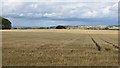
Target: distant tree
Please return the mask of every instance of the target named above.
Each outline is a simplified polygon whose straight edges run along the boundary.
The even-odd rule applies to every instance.
[[[11,29],[12,25],[11,27],[11,22],[9,20],[2,17],[0,17],[0,29]]]
[[[109,30],[109,28],[107,27],[105,27],[105,30]]]
[[[67,27],[63,26],[60,25],[55,28],[57,29],[67,29],[65,28]]]

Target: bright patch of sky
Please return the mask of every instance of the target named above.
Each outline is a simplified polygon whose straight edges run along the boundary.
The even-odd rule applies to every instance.
[[[20,26],[20,27],[24,26],[37,27],[46,26],[63,25],[117,25],[118,23],[118,4],[118,0],[104,0],[104,2],[101,0],[2,0],[1,5],[2,3],[2,7],[1,6],[0,9],[2,8],[2,12],[2,16],[9,19],[12,23],[13,26]]]

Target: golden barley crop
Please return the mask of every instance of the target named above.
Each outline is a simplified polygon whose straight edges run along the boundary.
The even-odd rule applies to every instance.
[[[108,30],[80,30],[74,29],[76,30],[70,29],[71,30],[66,29],[61,30],[51,29],[45,30],[3,30],[2,33],[2,54],[3,60],[2,65],[5,66],[50,66],[48,65],[53,66],[118,66],[118,48],[119,50],[118,41],[118,31]]]

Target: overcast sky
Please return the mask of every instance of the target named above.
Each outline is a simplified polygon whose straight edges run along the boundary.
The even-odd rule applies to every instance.
[[[28,26],[32,27],[45,26],[64,25],[117,25],[118,23],[118,1],[120,0],[104,0],[104,3],[103,0],[2,0],[1,4],[0,9],[2,8],[2,16],[9,19],[12,23],[13,26]]]

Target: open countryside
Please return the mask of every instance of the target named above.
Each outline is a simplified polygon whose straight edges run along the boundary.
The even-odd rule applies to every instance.
[[[80,68],[78,67],[84,68],[84,66],[92,68],[99,68],[97,67],[104,68],[108,68],[118,68],[120,64],[119,63],[119,55],[120,51],[119,50],[120,48],[118,39],[120,25],[119,24],[119,4],[120,2],[117,0],[108,0],[100,1],[90,0],[92,1],[84,0],[79,0],[81,1],[75,0],[40,0],[36,1],[26,0],[3,0],[0,4],[1,5],[0,9],[2,9],[2,13],[0,13],[0,29],[1,47],[1,51],[0,51],[2,62],[0,62],[1,63],[2,63],[3,68],[25,68],[34,66],[38,68],[44,67],[49,67],[47,68],[54,66],[53,68],[57,68],[63,66],[70,68],[74,67]]]
[[[2,34],[2,42],[3,46],[2,47],[2,58],[2,65],[5,66],[112,66],[118,66],[118,49],[120,48],[118,45],[118,30],[89,30],[71,29],[33,29],[30,29],[26,30],[1,30]]]

